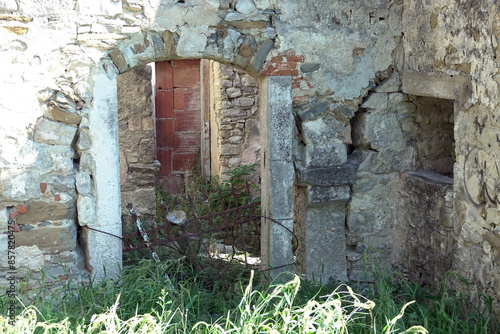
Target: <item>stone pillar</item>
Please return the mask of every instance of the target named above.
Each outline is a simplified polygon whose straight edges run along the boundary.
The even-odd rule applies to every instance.
[[[264,79],[261,88],[261,101],[265,101],[261,107],[261,147],[262,153],[261,157],[262,203],[263,215],[275,219],[279,224],[263,219],[262,228],[262,248],[261,255],[264,268],[269,268],[271,277],[275,277],[281,273],[294,271],[293,262],[292,240],[294,205],[294,185],[295,173],[292,158],[294,119],[292,111],[292,98],[291,94],[292,84],[291,77],[272,76]]]
[[[302,186],[305,203],[303,208],[297,214],[297,220],[301,227],[304,245],[300,246],[301,251],[298,258],[301,263],[301,269],[308,279],[327,283],[331,278],[342,281],[347,281],[346,222],[346,206],[351,194],[350,186],[355,180],[356,166],[348,162],[342,165],[326,167],[311,167],[298,170],[298,183]]]
[[[89,114],[89,133],[92,143],[90,154],[93,161],[92,172],[94,196],[93,209],[90,205],[88,210],[93,210],[93,216],[86,211],[78,210],[79,225],[85,225],[114,235],[121,236],[120,181],[119,164],[117,103],[116,76],[105,72],[101,69],[94,74],[94,94],[93,107]],[[122,244],[120,239],[106,234],[83,228],[83,237],[85,245],[86,264],[95,279],[99,280],[105,277],[113,277],[120,272],[122,261]]]

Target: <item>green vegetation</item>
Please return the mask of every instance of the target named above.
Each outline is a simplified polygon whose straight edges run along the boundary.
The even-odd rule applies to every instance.
[[[500,332],[497,320],[493,315],[491,299],[483,298],[483,307],[474,307],[466,294],[446,290],[445,282],[436,294],[415,284],[408,283],[402,276],[391,273],[376,273],[374,283],[329,284],[321,285],[304,281],[297,277],[284,284],[269,284],[265,273],[251,270],[240,263],[202,255],[198,251],[171,255],[162,247],[161,263],[130,256],[127,264],[118,279],[76,285],[68,281],[29,292],[29,297],[17,290],[19,299],[25,301],[26,307],[19,305],[15,326],[9,325],[8,308],[12,300],[5,292],[0,291],[0,333],[153,333],[246,333],[384,333],[481,334]],[[158,206],[164,208],[157,213],[157,224],[165,221],[165,213],[171,210],[186,210],[189,219],[259,201],[257,183],[245,182],[255,171],[255,166],[245,166],[230,173],[227,181],[211,180],[205,183],[198,182],[180,197],[159,191]],[[217,217],[213,220],[202,221],[194,230],[223,225],[253,213],[241,211],[235,216]],[[207,239],[222,240],[229,237],[219,231],[210,235],[200,233],[198,240],[188,239],[190,247]],[[171,235],[189,232],[189,228],[172,227]],[[248,241],[233,239],[229,242],[252,244]],[[24,289],[21,281],[16,288],[27,293]],[[251,230],[245,230],[245,235],[250,234]],[[164,279],[167,272],[169,280]],[[173,257],[177,260],[166,260]]]
[[[181,259],[160,264],[145,259],[136,265],[125,268],[119,279],[93,283],[88,286],[61,286],[57,292],[46,293],[38,291],[39,298],[35,300],[17,316],[16,327],[8,325],[6,305],[11,301],[4,295],[0,295],[0,333],[346,333],[488,333],[493,333],[498,329],[488,307],[476,310],[470,308],[466,295],[444,292],[434,295],[417,286],[387,275],[379,275],[374,284],[363,287],[363,296],[355,291],[362,289],[356,285],[316,285],[310,282],[305,282],[296,277],[286,284],[267,284],[263,273],[246,270],[242,267],[220,273],[214,268],[197,271]],[[172,280],[172,285],[166,285],[162,268],[166,268]]]

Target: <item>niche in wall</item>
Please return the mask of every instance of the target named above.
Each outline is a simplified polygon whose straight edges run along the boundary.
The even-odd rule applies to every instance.
[[[455,159],[454,118],[454,100],[409,95],[410,102],[411,100],[416,108],[412,116],[412,129],[410,137],[414,144],[417,152],[417,159],[415,169],[422,169],[431,171],[446,176],[453,177],[453,167]]]

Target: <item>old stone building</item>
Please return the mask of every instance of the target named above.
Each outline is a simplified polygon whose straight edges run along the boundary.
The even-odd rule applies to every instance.
[[[500,5],[494,0],[392,0],[330,1],[266,0],[140,0],[62,1],[0,0],[0,62],[2,66],[0,100],[0,268],[0,282],[13,269],[19,279],[36,280],[42,268],[55,279],[115,275],[121,267],[121,242],[112,235],[121,235],[121,196],[142,187],[154,188],[154,174],[167,164],[158,164],[158,150],[168,151],[171,146],[159,146],[154,134],[168,117],[154,115],[152,100],[143,99],[143,106],[121,101],[127,73],[139,72],[137,95],[152,94],[148,70],[140,67],[155,62],[202,59],[213,69],[220,63],[232,66],[240,78],[246,72],[260,95],[248,98],[231,80],[214,80],[215,91],[222,91],[250,112],[258,101],[258,118],[237,118],[240,109],[227,107],[210,114],[228,133],[212,137],[211,153],[222,157],[217,168],[241,163],[229,148],[242,146],[241,124],[260,125],[257,142],[248,143],[261,165],[263,212],[295,232],[301,241],[294,255],[291,236],[275,225],[264,223],[262,259],[273,275],[284,270],[298,270],[311,278],[370,281],[370,275],[362,265],[365,257],[387,266],[393,264],[424,284],[434,284],[450,269],[469,279],[473,286],[500,301],[500,165]],[[15,251],[15,266],[8,263],[8,251]],[[204,139],[204,127],[197,138]]]

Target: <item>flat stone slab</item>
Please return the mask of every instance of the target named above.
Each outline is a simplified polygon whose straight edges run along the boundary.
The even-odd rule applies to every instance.
[[[297,170],[298,180],[300,184],[315,186],[335,186],[348,185],[354,182],[356,174],[356,170],[355,165],[348,163],[336,166],[324,167],[310,167]]]
[[[420,170],[416,171],[408,171],[403,173],[403,177],[407,175],[410,176],[416,177],[423,180],[428,183],[432,183],[444,185],[453,185],[454,182],[453,178],[439,174],[436,173],[431,171],[425,170]]]

